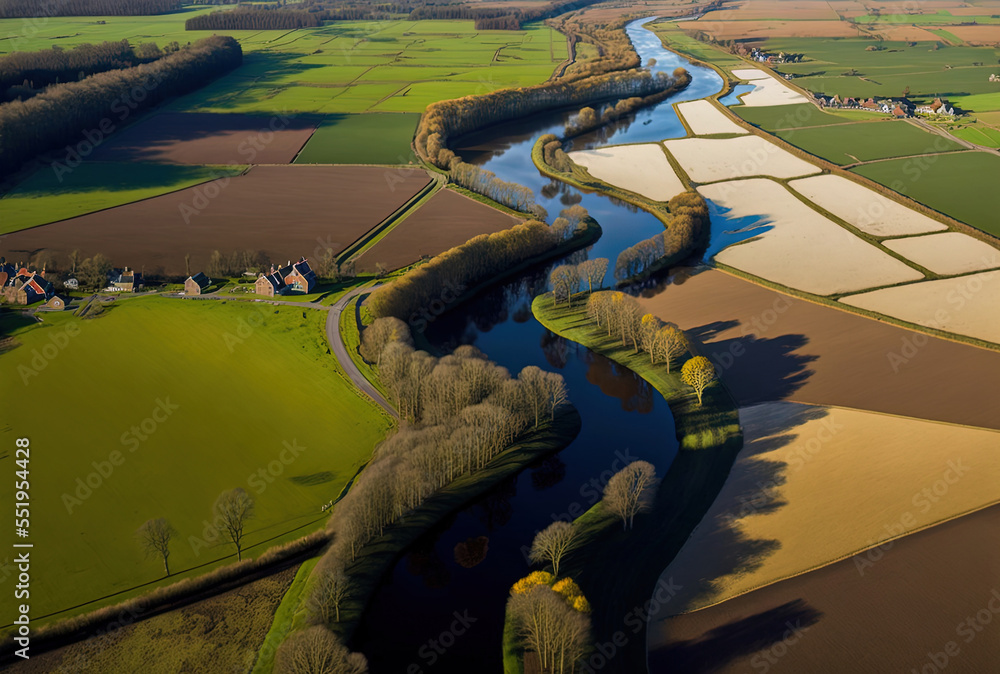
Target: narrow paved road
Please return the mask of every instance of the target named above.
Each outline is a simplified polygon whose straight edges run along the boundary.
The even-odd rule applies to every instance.
[[[353,298],[361,294],[369,293],[375,288],[363,287],[352,290],[337,301],[329,310],[326,325],[327,338],[333,353],[353,383],[363,392],[371,398],[393,417],[398,419],[398,413],[385,399],[381,394],[361,372],[349,355],[347,349],[340,336],[339,327],[341,314]]]

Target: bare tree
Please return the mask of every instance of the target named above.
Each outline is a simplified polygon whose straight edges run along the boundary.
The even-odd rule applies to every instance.
[[[293,633],[280,645],[275,654],[274,671],[278,674],[367,674],[368,670],[367,660],[361,653],[351,653],[327,627],[316,625]]]
[[[241,560],[242,544],[246,522],[254,517],[254,499],[243,489],[239,487],[224,492],[216,499],[213,509],[216,521],[226,533],[230,540],[236,547],[239,561]]]
[[[609,260],[605,258],[597,258],[590,260],[586,260],[578,265],[579,275],[582,282],[586,282],[588,286],[588,292],[593,292],[595,285],[600,288],[607,271]]]
[[[635,461],[624,468],[610,478],[604,490],[603,499],[604,505],[623,520],[623,528],[627,530],[632,527],[635,515],[650,509],[652,505],[653,490],[657,482],[654,465],[644,461]]]
[[[552,563],[553,575],[558,576],[560,563],[565,554],[571,549],[576,541],[577,532],[573,524],[563,521],[556,521],[538,533],[534,538],[529,555],[530,562],[537,564],[544,562]]]
[[[561,265],[552,270],[550,274],[550,282],[553,288],[554,303],[558,304],[560,300],[566,300],[571,307],[573,294],[579,290],[580,282],[580,276],[577,267],[573,265]]]
[[[162,559],[166,576],[170,575],[168,560],[170,553],[169,547],[172,537],[177,533],[167,519],[163,518],[149,519],[138,529],[136,534],[144,553],[148,557],[158,557]]]
[[[318,575],[317,585],[309,598],[308,605],[311,616],[320,623],[340,622],[340,611],[345,601],[350,597],[352,589],[351,580],[339,563],[330,568],[317,569]]]
[[[393,342],[398,342],[408,345],[412,345],[412,337],[408,327],[402,320],[394,317],[378,318],[362,332],[360,350],[362,356],[370,363],[375,363],[377,367],[381,367],[381,357],[387,345]]]
[[[667,372],[670,372],[671,364],[674,359],[684,354],[688,348],[688,342],[686,337],[682,330],[675,325],[667,323],[658,331],[656,339],[656,348],[658,353],[663,359],[667,366]]]
[[[554,674],[570,674],[576,670],[576,664],[586,651],[590,634],[590,621],[588,616],[573,609],[564,598],[547,585],[537,585],[527,592],[511,595],[508,604],[508,611],[517,626],[519,639],[524,648],[537,654],[543,669]]]

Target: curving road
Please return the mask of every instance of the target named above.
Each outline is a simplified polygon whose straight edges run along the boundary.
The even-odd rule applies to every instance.
[[[372,399],[394,418],[398,418],[398,413],[362,373],[351,358],[340,336],[339,327],[340,317],[344,310],[353,298],[361,294],[370,293],[375,287],[361,287],[353,290],[344,295],[329,309],[326,325],[327,338],[333,353],[354,385]]]

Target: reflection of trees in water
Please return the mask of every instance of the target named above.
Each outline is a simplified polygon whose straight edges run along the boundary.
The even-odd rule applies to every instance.
[[[568,362],[570,353],[570,348],[567,340],[556,334],[547,330],[543,332],[540,341],[540,345],[547,362],[553,367],[557,369],[561,369],[565,368]]]
[[[553,487],[563,480],[566,474],[566,464],[562,461],[558,455],[553,455],[544,459],[539,465],[532,467],[531,472],[531,481],[534,488],[539,491]]]
[[[516,475],[505,480],[475,504],[480,511],[479,516],[480,521],[491,531],[506,525],[510,520],[513,514],[513,507],[510,500],[516,495]]]
[[[434,535],[426,536],[414,543],[406,557],[406,567],[408,572],[421,578],[425,586],[429,588],[442,588],[447,586],[450,580],[450,575],[445,562],[436,552],[435,546],[441,531],[445,531],[451,525],[453,518],[449,518],[448,522],[437,528]]]
[[[456,563],[465,568],[473,568],[485,560],[488,550],[489,537],[484,536],[480,536],[457,543],[454,549],[454,556]]]
[[[604,357],[585,349],[580,351],[582,360],[588,364],[587,377],[588,382],[598,386],[603,394],[620,399],[623,411],[636,411],[640,413],[650,413],[653,408],[653,388],[644,380],[633,372]]]

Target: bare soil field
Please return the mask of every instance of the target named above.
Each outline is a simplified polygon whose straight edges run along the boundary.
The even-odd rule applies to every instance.
[[[995,506],[899,539],[871,564],[867,553],[756,591],[702,611],[651,623],[647,632],[651,673],[718,674],[765,672],[772,674],[819,674],[905,672],[987,672],[995,670],[1000,598],[1000,557],[987,541],[994,541],[1000,522],[1000,507]]]
[[[885,24],[878,24],[873,27],[874,32],[878,33],[884,40],[905,42],[912,41],[925,41],[930,42],[939,41],[941,38],[927,30],[916,26]]]
[[[779,293],[715,269],[677,271],[666,286],[649,292],[640,300],[643,309],[680,326],[701,344],[700,351],[711,359],[740,405],[773,400],[787,400],[871,410],[919,418],[1000,429],[1000,415],[985,401],[993,399],[1000,376],[1000,353],[926,335]]]
[[[741,137],[720,139],[696,138],[686,138],[664,141],[665,146],[693,182],[700,183],[709,183],[753,176],[769,176],[779,178],[790,178],[819,173],[818,167],[798,157],[757,135],[749,135]],[[605,152],[603,149],[589,152]]]
[[[148,161],[187,164],[286,164],[292,161],[315,130],[315,123],[301,119],[229,114],[160,112],[123,130],[98,147],[91,158],[97,161],[136,162]]]
[[[753,178],[700,186],[698,191],[717,206],[728,210],[724,216],[733,221],[730,225],[724,220],[717,225],[730,230],[748,229],[745,235],[753,237],[725,248],[714,255],[714,259],[748,273],[784,286],[820,295],[830,295],[924,279],[925,275],[817,212],[796,198],[782,184],[767,179]],[[745,219],[759,219],[759,223],[748,224]]]
[[[838,16],[829,3],[818,0],[756,0],[746,1],[706,15],[708,21],[746,21],[778,18],[800,20],[837,21]]]
[[[487,234],[509,228],[518,223],[519,219],[454,191],[446,189],[438,192],[415,212],[400,223],[356,260],[356,270],[361,271],[374,271],[376,264],[381,263],[389,270],[395,270],[418,261],[425,256],[433,256],[459,245],[480,234]]]
[[[708,100],[704,99],[677,104],[677,109],[693,132],[697,135],[726,134],[749,134],[747,130],[737,124]]]
[[[947,30],[967,43],[974,45],[995,45],[1000,44],[1000,25],[979,25],[975,26],[948,26]]]
[[[295,576],[296,566],[224,593],[140,622],[131,622],[104,635],[37,655],[18,665],[17,671],[28,674],[58,672],[102,672],[110,674],[129,674],[140,671],[161,674],[177,672],[245,672],[251,670],[281,600]]]
[[[885,246],[924,267],[940,275],[952,275],[985,270],[1000,267],[1000,250],[982,241],[958,232],[945,233],[888,240],[884,242]]]
[[[867,233],[880,237],[895,236],[935,232],[947,229],[946,225],[890,199],[867,187],[838,175],[827,174],[790,181],[789,186],[817,205],[848,223]]]
[[[908,534],[1000,502],[1000,432],[842,408],[775,402],[741,408],[740,424],[744,432],[744,445],[714,503],[660,579],[685,579],[671,601],[671,614],[695,611],[840,560]]]
[[[773,20],[749,21],[713,21],[709,13],[709,20],[700,20],[691,25],[711,35],[717,40],[736,40],[777,38],[824,37],[857,37],[857,31],[849,22],[839,21],[815,21],[807,20],[795,21]]]
[[[569,153],[569,157],[576,163],[586,168],[591,175],[610,184],[639,194],[655,201],[667,201],[672,197],[684,191],[685,187],[659,145],[655,144],[611,146],[598,149],[577,151]]]
[[[902,319],[915,324],[976,338],[1000,345],[1000,271],[990,271],[956,278],[932,280],[843,297],[839,300],[846,304]]]
[[[329,247],[339,252],[390,215],[430,181],[425,171],[351,166],[289,166],[256,166],[243,176],[224,179],[124,206],[10,234],[0,241],[0,253],[12,259],[24,259],[31,253],[46,250],[65,266],[66,258],[72,250],[79,250],[82,258],[102,253],[116,265],[144,269],[147,274],[185,275],[185,255],[190,253],[192,271],[201,270],[215,249],[225,253],[240,249],[261,250],[274,261],[321,255]]]

